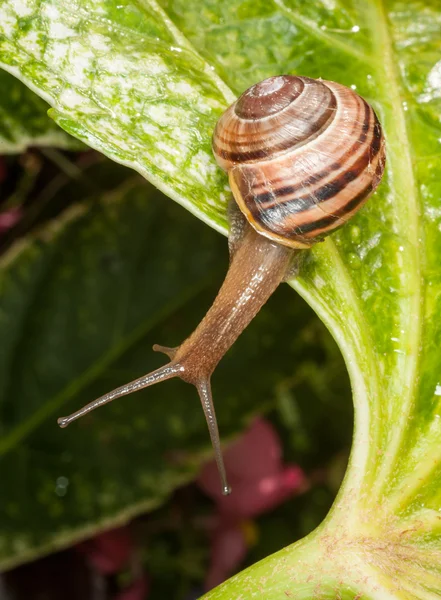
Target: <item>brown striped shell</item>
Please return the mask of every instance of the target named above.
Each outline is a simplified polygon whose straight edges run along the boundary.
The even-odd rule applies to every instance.
[[[250,87],[219,119],[213,135],[213,149],[217,162],[229,175],[230,186],[239,208],[257,232],[286,246],[297,248],[309,247],[342,225],[360,209],[381,180],[385,162],[385,147],[381,127],[372,107],[351,89],[333,82],[294,76],[275,76]]]

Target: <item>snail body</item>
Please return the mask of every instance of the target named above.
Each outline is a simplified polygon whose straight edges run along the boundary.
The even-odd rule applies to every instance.
[[[206,418],[222,483],[223,493],[230,493],[222,457],[215,412],[211,393],[210,378],[219,361],[292,268],[293,258],[300,250],[308,248],[342,225],[358,211],[380,182],[384,170],[385,148],[380,124],[371,106],[352,90],[337,83],[294,76],[275,76],[252,86],[222,115],[216,126],[213,137],[213,152],[220,167],[227,171],[234,201],[230,211],[230,266],[223,284],[211,307],[194,332],[178,348],[153,347],[169,356],[170,363],[99,398],[68,417],[60,418],[57,422],[63,427],[92,410],[117,398],[167,379],[179,377],[197,388]]]

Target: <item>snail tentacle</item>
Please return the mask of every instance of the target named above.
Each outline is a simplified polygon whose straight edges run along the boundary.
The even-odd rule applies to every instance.
[[[60,427],[64,428],[74,421],[100,407],[111,402],[116,399],[140,390],[165,380],[178,376],[181,366],[172,362],[150,373],[125,384],[89,403],[77,411],[66,417],[62,417],[58,418],[57,422]]]
[[[210,437],[214,451],[215,460],[221,481],[223,495],[229,495],[231,492],[231,488],[228,483],[227,476],[222,453],[216,414],[213,402],[210,379],[206,380],[203,380],[196,386],[199,394],[209,431]]]

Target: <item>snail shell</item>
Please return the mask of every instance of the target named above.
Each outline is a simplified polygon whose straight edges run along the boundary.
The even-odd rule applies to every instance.
[[[380,124],[372,107],[351,89],[333,82],[286,75],[269,78],[249,88],[220,118],[213,134],[213,150],[218,164],[228,172],[230,185],[237,204],[248,221],[257,232],[283,245],[294,248],[307,248],[343,224],[359,210],[381,180],[385,162],[385,146]]]

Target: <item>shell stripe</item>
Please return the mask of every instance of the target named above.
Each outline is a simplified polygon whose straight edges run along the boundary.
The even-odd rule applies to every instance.
[[[334,213],[322,219],[314,221],[298,227],[299,232],[304,235],[307,234],[314,234],[306,237],[316,237],[318,230],[320,232],[335,228],[335,222],[338,220],[342,220],[342,224],[346,222],[346,216],[360,205],[369,195],[373,189],[373,183],[371,180],[366,187],[356,196]]]
[[[348,150],[339,157],[337,161],[328,166],[323,170],[318,173],[311,175],[300,183],[277,188],[278,184],[286,180],[285,178],[273,179],[271,182],[272,191],[258,194],[256,189],[255,191],[254,201],[259,204],[264,208],[270,207],[274,201],[278,202],[281,197],[295,194],[315,184],[320,183],[334,172],[344,168],[344,173],[348,172],[348,181],[351,181],[347,163],[349,159],[361,145],[365,143],[370,127],[370,118],[372,113],[366,102],[365,104],[365,112],[362,130],[358,138]],[[364,169],[366,165],[364,164],[359,169],[357,164],[350,167],[351,171],[360,171]],[[364,163],[367,155],[369,158],[369,147],[362,162],[361,158],[359,163]],[[374,138],[375,136],[375,130],[378,120],[374,125]],[[316,193],[312,189],[311,194]]]
[[[316,120],[308,126],[307,130],[302,132],[301,136],[291,136],[290,141],[296,147],[298,142],[308,141],[310,135],[314,135],[316,130],[320,132],[334,119],[337,111],[337,100],[334,94],[330,98],[330,103],[325,107],[321,114],[316,115],[318,111],[311,108],[309,112],[304,116],[305,120],[314,115]],[[222,135],[216,131],[214,147],[219,149],[219,153],[225,154],[229,154],[228,149],[232,147],[241,148],[247,146],[251,148],[256,144],[262,146],[262,132],[250,137],[250,130],[246,130],[242,133],[239,131],[234,131],[234,137],[230,134],[229,138]],[[265,130],[264,135],[266,143],[274,138],[280,138],[280,124],[275,122],[273,127]],[[244,150],[236,153],[240,154],[251,152],[251,150]],[[221,142],[227,149],[221,148],[216,142]],[[273,146],[268,145],[267,148],[272,150]]]
[[[267,146],[258,150],[254,150],[233,152],[221,149],[214,141],[213,145],[213,152],[225,160],[235,163],[253,162],[263,158],[273,157],[277,154],[290,150],[291,151],[311,142],[322,134],[329,126],[335,117],[336,110],[332,110],[331,114],[324,114],[322,120],[314,123],[314,125],[300,137],[298,135],[284,140],[282,143]],[[226,143],[232,144],[232,142],[225,140]],[[221,139],[219,136],[217,140]]]
[[[303,151],[285,155],[285,160],[282,165],[278,160],[263,162],[260,169],[261,175],[253,183],[253,195],[258,198],[261,193],[266,193],[269,187],[268,200],[273,200],[275,191],[281,183],[283,188],[288,187],[286,183],[290,181],[301,184],[294,191],[300,190],[304,195],[308,187],[317,183],[321,177],[329,177],[329,173],[347,168],[347,164],[343,161],[348,161],[348,156],[354,161],[366,145],[366,139],[365,135],[369,130],[371,110],[359,97],[356,106],[351,109],[357,112],[353,117],[351,130],[346,132],[345,138],[340,144],[336,143],[339,133],[339,128],[347,126],[341,116],[337,120],[326,133],[326,137],[317,140]],[[309,168],[309,155],[318,169],[323,165],[318,173]],[[332,164],[327,164],[328,155],[321,148],[329,149],[329,157],[332,157]],[[348,151],[346,140],[351,144]],[[312,170],[313,174],[308,177],[308,173]],[[286,159],[290,159],[292,164],[288,163]],[[323,159],[319,158],[323,152]],[[301,164],[305,163],[304,169]],[[266,201],[264,196],[262,202]]]
[[[325,234],[341,226],[355,214],[368,198],[372,192],[377,186],[381,178],[384,167],[384,152],[378,158],[375,165],[373,162],[368,168],[370,172],[374,169],[375,176],[370,173],[364,178],[368,183],[354,196],[349,194],[349,200],[340,207],[322,218],[306,219],[303,223],[299,223],[294,216],[292,218],[290,213],[284,224],[285,228],[283,234],[288,238],[292,236],[295,238],[300,234],[304,236],[303,239],[311,239],[319,237],[323,233]],[[381,140],[381,146],[384,141]]]
[[[289,240],[289,244],[285,243],[287,242],[286,236],[282,235],[279,235],[268,228],[262,228],[259,223],[252,219],[247,207],[245,204],[240,203],[241,194],[237,184],[238,183],[232,175],[232,170],[229,173],[229,181],[233,196],[236,200],[242,213],[244,214],[251,226],[263,235],[273,240],[285,245],[289,245],[290,247],[303,249],[311,247],[315,242],[306,238],[301,236],[299,231]]]
[[[216,129],[213,139],[213,152],[222,159],[231,163],[247,163],[278,154],[288,150],[292,150],[311,142],[323,133],[331,124],[337,113],[337,100],[335,94],[330,90],[327,104],[321,106],[321,114],[317,107],[311,105],[308,111],[303,111],[302,117],[303,129],[291,134],[280,142],[280,124],[273,116],[274,126],[264,132],[265,145],[262,147],[262,132],[254,135],[246,128],[242,134],[237,128],[230,132],[230,137],[222,136]],[[289,134],[290,126],[290,120],[286,120],[286,128]],[[296,106],[289,107],[284,117],[287,118],[290,109],[294,110]],[[229,151],[231,147],[235,151]],[[252,149],[257,146],[257,150]]]
[[[256,202],[256,210],[269,210],[276,205],[282,204],[289,208],[292,214],[306,211],[325,201],[329,200],[342,192],[348,184],[354,181],[362,175],[379,153],[381,146],[381,139],[374,130],[372,143],[362,155],[357,159],[355,163],[344,168],[339,175],[329,182],[324,179],[333,175],[332,171],[321,172],[318,182],[323,182],[320,186],[310,190],[305,195],[296,197],[295,194],[307,186],[300,184],[296,186],[292,186],[293,190],[289,190],[290,187],[273,190],[271,202],[262,203],[259,196],[254,197],[254,202]],[[352,152],[352,148],[342,159],[347,161]],[[280,200],[289,194],[295,196],[286,200]]]
[[[377,183],[376,179],[369,174],[362,179],[369,182],[365,186],[354,195],[348,195],[348,201],[343,201],[340,207],[333,209],[332,213],[327,213],[323,210],[322,205],[314,205],[310,210],[311,214],[307,215],[309,211],[294,213],[290,207],[283,206],[286,217],[280,223],[279,234],[282,230],[286,238],[295,237],[299,234],[312,238],[316,236],[320,233],[334,229],[340,226],[349,219],[353,212],[357,210],[375,188]],[[376,174],[380,166],[382,172],[382,164],[380,160],[376,160],[376,164],[370,164],[364,172],[371,171],[374,167]],[[272,219],[267,211],[262,211],[266,218]],[[323,216],[317,219],[317,213],[319,209]],[[335,203],[335,200],[329,199],[328,202]],[[300,215],[304,218],[299,222]],[[356,182],[351,185],[357,185]]]

